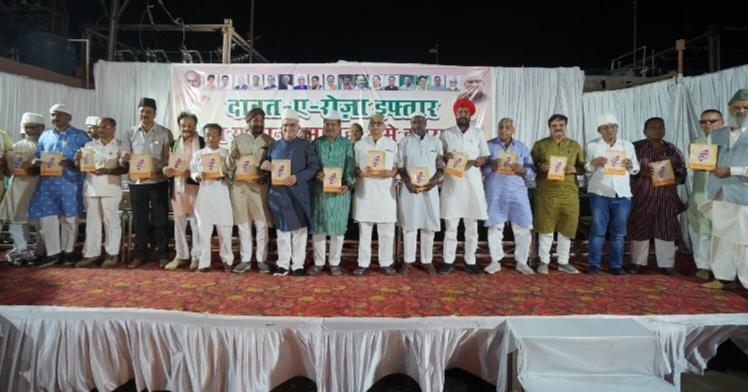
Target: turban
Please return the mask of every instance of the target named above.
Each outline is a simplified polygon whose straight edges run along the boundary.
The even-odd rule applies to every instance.
[[[257,107],[256,107],[247,112],[246,117],[246,121],[249,122],[255,117],[259,115],[263,116],[263,118],[265,117],[265,113],[261,108]]]
[[[460,108],[464,107],[469,111],[471,116],[475,114],[476,109],[474,104],[473,102],[466,98],[460,98],[454,103],[453,108],[453,112],[457,112]]]

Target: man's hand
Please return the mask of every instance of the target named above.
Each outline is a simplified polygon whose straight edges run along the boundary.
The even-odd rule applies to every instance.
[[[347,185],[342,185],[337,193],[337,195],[344,195],[349,190],[349,186]]]
[[[520,175],[525,175],[527,171],[527,170],[524,166],[517,163],[516,163],[511,166],[511,167],[514,173]]]
[[[717,167],[711,172],[718,178],[725,178],[730,176],[731,175],[730,168],[728,167]]]
[[[273,170],[273,166],[271,162],[269,161],[265,161],[261,164],[260,168],[265,171],[269,171],[269,172]]]
[[[633,168],[633,164],[631,160],[627,158],[623,160],[624,167],[628,170],[630,170]]]
[[[595,167],[600,167],[604,166],[607,162],[607,158],[605,157],[597,157],[591,161],[591,166]]]
[[[288,177],[285,184],[287,186],[291,187],[297,184],[297,177],[294,175],[290,175],[292,176]]]
[[[122,155],[122,160],[125,162],[129,162],[131,158],[131,153],[129,152],[124,152]]]
[[[550,168],[550,164],[548,163],[543,163],[539,166],[539,170],[542,172],[548,172],[549,168]]]
[[[321,171],[318,171],[316,175],[316,179],[321,182],[324,182],[324,171],[320,170]]]
[[[234,148],[231,152],[231,157],[235,160],[240,158],[241,157],[241,153],[239,152],[238,148]]]
[[[576,173],[576,169],[575,166],[571,165],[566,165],[564,172],[568,174],[572,174]]]

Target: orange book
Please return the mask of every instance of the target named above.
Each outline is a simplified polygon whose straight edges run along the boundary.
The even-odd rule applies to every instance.
[[[41,161],[42,161],[40,174],[43,176],[62,176],[63,169],[59,162],[62,160],[62,152],[41,152]]]
[[[32,153],[28,152],[18,152],[12,151],[8,153],[8,163],[11,173],[16,176],[24,176],[29,174],[29,168],[31,167]]]
[[[563,181],[565,178],[565,171],[567,164],[567,156],[550,156],[549,169],[547,176],[548,180],[559,181]]]
[[[675,184],[675,178],[673,169],[670,160],[664,160],[660,161],[652,162],[649,164],[653,171],[652,178],[653,186],[657,187]]]
[[[467,164],[469,159],[466,153],[459,152],[452,152],[452,159],[448,160],[446,166],[444,170],[445,173],[458,177],[463,177],[464,173],[465,173]]]
[[[336,167],[327,167],[323,169],[324,178],[323,187],[323,192],[332,192],[334,193],[339,192],[342,186],[342,181],[343,169]]]
[[[207,154],[202,154],[200,157],[201,160],[200,163],[201,179],[215,179],[223,177],[223,173],[222,168],[223,159],[221,155],[216,153],[211,153]]]
[[[496,172],[507,175],[514,175],[515,173],[512,167],[513,165],[517,164],[518,160],[517,152],[509,151],[500,151],[498,158],[499,164],[496,170]]]
[[[699,144],[695,143],[690,145],[689,163],[688,164],[689,168],[696,170],[701,170],[710,171],[716,169],[717,159],[717,145]]]
[[[147,154],[133,154],[130,159],[129,172],[129,177],[132,179],[150,179],[153,175],[153,163],[151,155]]]
[[[249,181],[257,179],[259,176],[257,170],[258,166],[256,157],[253,155],[244,155],[239,158],[236,163],[235,179],[238,181]]]
[[[624,161],[627,157],[625,150],[615,150],[611,149],[606,151],[606,157],[607,161],[604,166],[603,170],[605,174],[620,175],[624,175],[626,172]]]
[[[94,149],[85,147],[80,149],[81,153],[80,166],[80,172],[94,172],[96,169],[96,164],[94,160]]]
[[[286,185],[286,181],[290,178],[291,174],[291,161],[286,159],[277,159],[272,161],[273,169],[271,173],[271,181],[272,185]]]

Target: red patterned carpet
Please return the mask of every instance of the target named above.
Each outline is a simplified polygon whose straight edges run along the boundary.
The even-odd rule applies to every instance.
[[[225,273],[217,269],[210,273],[174,272],[158,270],[153,263],[138,270],[117,269],[111,270],[56,267],[41,270],[19,267],[0,267],[0,305],[55,305],[62,306],[147,308],[240,315],[276,316],[375,317],[538,315],[601,314],[629,315],[723,313],[748,312],[748,295],[745,290],[717,292],[701,289],[695,277],[670,277],[651,271],[641,275],[617,277],[602,273],[595,276],[562,274],[553,266],[549,275],[524,276],[514,271],[512,262],[505,266],[503,271],[495,275],[466,275],[459,266],[448,276],[431,276],[419,269],[405,276],[384,276],[376,268],[363,277],[350,276],[354,263],[344,262],[347,275],[333,278],[326,273],[317,277],[265,276],[254,270],[244,274]]]

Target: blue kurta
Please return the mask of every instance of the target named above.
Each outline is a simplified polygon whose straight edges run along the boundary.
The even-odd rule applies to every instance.
[[[30,203],[28,214],[28,219],[37,219],[43,217],[60,215],[68,217],[80,215],[83,209],[83,201],[82,190],[85,174],[81,173],[74,165],[63,166],[63,175],[56,177],[40,176],[37,186]],[[73,161],[78,150],[91,140],[87,132],[69,126],[63,133],[55,129],[50,129],[43,132],[39,139],[35,154],[36,159],[41,159],[41,152],[62,152],[62,159]]]
[[[271,186],[269,193],[269,207],[275,226],[278,230],[286,232],[308,227],[313,231],[309,186],[309,182],[313,179],[320,168],[318,157],[311,143],[303,139],[297,138],[290,141],[282,139],[275,142],[268,149],[268,160],[272,162],[276,159],[289,159],[291,163],[291,173],[297,177],[297,183],[293,186]]]
[[[492,160],[498,159],[500,152],[504,151],[517,153],[517,162],[526,168],[525,176],[515,175],[507,175],[496,172],[487,164],[482,169],[485,179],[484,187],[488,208],[488,218],[485,223],[486,228],[510,221],[524,228],[531,228],[533,219],[528,196],[526,181],[534,179],[535,175],[533,161],[528,147],[519,141],[513,138],[508,147],[497,137],[487,142],[490,155]]]

